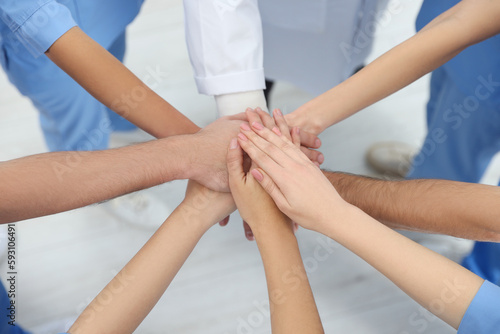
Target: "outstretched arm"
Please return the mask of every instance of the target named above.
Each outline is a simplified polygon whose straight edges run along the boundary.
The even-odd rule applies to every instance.
[[[361,257],[387,277],[416,301],[455,328],[458,328],[465,313],[484,281],[479,277],[450,260],[404,237],[373,219],[359,209],[344,201],[318,167],[313,164],[287,139],[264,128],[254,127],[252,131],[242,130],[245,136],[240,138],[239,143],[252,159],[262,167],[251,172],[274,199],[278,207],[292,219],[304,227],[320,232],[334,239]]]
[[[230,194],[216,193],[191,181],[187,190],[186,198],[135,256],[99,294],[82,313],[68,332],[72,334],[87,333],[132,333],[141,323],[161,297],[196,245],[205,232],[213,225],[228,215],[233,209],[233,202]],[[206,204],[200,208],[200,203]]]
[[[498,219],[500,212],[500,187],[443,180],[425,179],[419,180],[387,181],[343,173],[323,171],[325,175],[345,201],[359,208],[371,216],[392,228],[431,233],[439,233],[474,240],[500,242],[500,226]]]
[[[414,36],[391,50],[374,61],[362,70],[334,88],[305,104],[287,117],[288,123],[315,134],[319,134],[331,125],[335,124],[368,106],[388,96],[442,65],[469,46],[500,33],[500,3],[496,1],[484,0],[462,0],[461,2],[435,19]]]
[[[270,304],[272,333],[324,333],[321,322],[300,254],[290,219],[280,212],[272,200],[265,192],[251,174],[246,174],[243,169],[243,153],[235,138],[231,143],[227,159],[230,178],[230,187],[235,201],[242,217],[251,227],[261,255],[265,270]],[[295,140],[300,143],[297,136]]]
[[[41,154],[0,163],[0,223],[12,222],[56,213],[81,207],[176,179],[192,179],[212,189],[220,191],[228,191],[226,159],[227,144],[238,132],[241,121],[221,118],[194,135],[177,136],[112,150],[85,152],[56,152]]]
[[[157,138],[161,138],[173,135],[195,133],[200,129],[191,121],[153,91],[105,49],[87,35],[79,27],[73,27],[63,35],[47,50],[46,54],[52,61],[69,75],[94,97],[109,108]]]

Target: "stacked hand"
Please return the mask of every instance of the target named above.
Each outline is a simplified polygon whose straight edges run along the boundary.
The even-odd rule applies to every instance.
[[[255,110],[249,109],[244,114],[240,114],[230,117],[224,117],[211,124],[196,134],[197,155],[192,157],[193,163],[204,164],[192,179],[200,183],[193,187],[194,181],[189,182],[193,193],[206,193],[211,192],[205,186],[218,191],[232,191],[235,197],[233,185],[230,190],[227,186],[229,163],[241,156],[241,160],[237,160],[242,172],[252,169],[257,169],[258,165],[251,161],[246,155],[233,153],[228,155],[228,166],[224,163],[226,158],[220,158],[223,145],[225,155],[228,138],[235,138],[242,126],[243,129],[250,130],[249,124],[258,124],[269,129],[279,136],[283,136],[294,143],[295,147],[317,165],[324,161],[323,154],[309,147],[318,147],[322,144],[316,136],[300,131],[296,128],[290,130],[282,113],[278,110],[274,110],[274,119],[266,112],[259,108]],[[227,208],[233,208],[229,213],[235,210],[235,202],[226,203],[231,196],[215,196],[209,201],[215,205],[208,210],[216,214],[217,210],[228,212]],[[243,213],[245,235],[249,241],[255,239],[251,228],[247,223]],[[248,186],[255,192],[261,191],[263,195],[265,193],[256,182],[257,191],[253,185]],[[223,226],[228,223],[228,216],[219,223]],[[236,151],[241,152],[239,145]],[[236,138],[231,143],[237,143]],[[264,198],[264,196],[254,196],[255,197]],[[294,224],[295,230],[298,225]],[[222,201],[224,205],[219,206]]]
[[[239,126],[246,122],[251,123],[262,120],[271,129],[276,126],[270,116],[265,112],[258,108],[255,112],[250,109],[243,113],[229,117],[223,117],[207,126],[192,136],[186,136],[186,138],[192,138],[189,149],[185,152],[179,152],[179,154],[185,154],[189,156],[189,160],[192,167],[189,178],[194,180],[211,189],[218,191],[229,192],[226,158],[227,147],[231,139],[236,137],[239,131]],[[306,132],[302,132],[300,136],[301,144],[301,149],[311,160],[321,164],[324,160],[323,156],[320,152],[313,150],[320,147],[321,143],[319,139],[315,136]],[[284,133],[289,130],[285,123],[279,125],[279,129]],[[280,118],[284,120],[283,115],[279,112]]]
[[[343,212],[349,206],[339,195],[317,166],[300,150],[295,140],[291,140],[285,135],[280,135],[280,131],[270,130],[262,124],[267,122],[253,121],[250,128],[244,124],[240,126],[241,132],[238,136],[238,143],[250,157],[259,167],[251,170],[253,176],[273,199],[280,210],[297,223],[303,227],[321,232],[322,228],[334,216],[341,217]],[[295,127],[292,132],[295,138],[299,137],[299,129]]]

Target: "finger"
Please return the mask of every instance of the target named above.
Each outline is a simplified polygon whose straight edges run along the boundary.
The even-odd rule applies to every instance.
[[[255,239],[252,231],[250,226],[244,221],[243,222],[244,231],[245,233],[245,237],[250,241],[254,241]]]
[[[228,216],[221,221],[219,223],[220,226],[223,227],[227,225],[229,221],[230,217],[231,216]]]
[[[226,160],[229,177],[230,179],[239,178],[243,178],[245,174],[243,168],[243,152],[241,148],[238,143],[238,140],[235,138],[233,138],[230,143],[227,154],[227,160]]]
[[[251,125],[252,129],[246,124],[242,124],[240,128],[243,134],[257,146],[262,151],[283,167],[287,166],[294,160],[298,162],[310,161],[307,157],[302,154],[299,149],[294,146],[292,142],[285,137],[276,135],[275,133],[264,127],[259,123],[255,122]]]
[[[245,114],[248,120],[248,124],[251,124],[255,122],[262,122],[261,118],[260,117],[257,112],[253,111],[255,110],[251,108],[247,108],[245,112]]]
[[[321,164],[325,161],[324,156],[321,152],[302,146],[301,145],[300,149],[307,157],[310,161],[315,162],[319,163],[317,164]]]
[[[300,130],[298,127],[294,127],[290,132],[291,132],[291,139],[293,143],[296,147],[300,148],[301,144],[300,143]]]
[[[285,136],[290,140],[292,141],[292,137],[290,135],[290,131],[287,123],[280,109],[275,109],[273,113],[274,118],[277,125],[281,133]]]
[[[266,111],[264,111],[260,108],[256,108],[255,111],[259,116],[263,125],[267,128],[271,130],[272,130],[275,128],[277,128],[275,121]],[[251,124],[253,123],[248,123]]]
[[[252,176],[260,183],[263,188],[271,197],[279,208],[282,210],[289,207],[288,202],[275,181],[263,170],[260,168],[251,170]]]
[[[300,131],[301,145],[303,146],[316,149],[320,148],[322,144],[320,139],[316,136],[313,134],[303,130]]]
[[[282,171],[283,167],[288,166],[293,160],[289,157],[279,148],[261,137],[254,132],[245,124],[240,127],[242,132],[238,136],[238,141],[243,150],[246,152],[251,159],[253,163],[263,168],[270,173],[278,173]],[[262,128],[262,124],[258,123]],[[271,130],[267,129],[265,130],[269,131]]]
[[[244,112],[229,116],[226,117],[230,120],[235,120],[246,121],[248,120],[247,116],[245,112]]]

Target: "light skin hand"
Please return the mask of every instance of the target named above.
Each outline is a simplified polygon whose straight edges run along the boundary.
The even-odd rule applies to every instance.
[[[274,109],[273,114],[274,120],[270,117],[268,113],[259,108],[258,108],[253,111],[261,118],[253,117],[247,114],[249,124],[251,124],[255,121],[263,123],[265,127],[272,130],[276,125],[282,133],[286,134],[287,138],[291,139],[292,133],[294,127],[301,127],[298,125],[292,124],[288,121],[291,115],[283,115],[280,109]],[[321,141],[317,136],[305,131],[302,128],[299,134],[300,146],[301,151],[312,161],[318,165],[321,165],[324,161],[324,157],[322,153],[315,150],[321,147]]]
[[[245,135],[239,135],[239,143],[251,158],[258,162],[261,168],[251,170],[252,174],[273,198],[280,209],[304,227],[324,234],[335,240],[362,258],[392,281],[418,303],[433,312],[444,321],[457,329],[461,322],[464,314],[482,284],[483,280],[457,264],[411,241],[376,221],[360,210],[342,200],[321,171],[317,168],[295,147],[285,138],[281,137],[266,129],[254,126],[252,131],[243,131]],[[460,285],[462,290],[453,300],[449,301],[443,311],[436,312],[433,303],[443,298],[443,291],[448,291],[450,282]]]
[[[300,149],[284,136],[279,136],[263,127],[259,127],[257,123],[252,123],[252,129],[242,128],[242,132],[238,138],[240,146],[260,167],[251,171],[252,175],[257,179],[274,200],[280,210],[304,228],[315,230],[321,233],[325,223],[331,219],[332,215],[341,214],[349,205],[339,195],[320,169],[303,154]],[[308,197],[308,201],[303,200]]]
[[[271,317],[272,332],[277,334],[286,333],[324,333],[323,328],[300,254],[290,219],[281,212],[271,198],[259,184],[250,173],[244,171],[243,164],[243,152],[234,138],[231,142],[227,157],[230,187],[241,215],[250,225],[255,233],[257,243],[262,259],[265,271],[269,297]],[[294,283],[287,282],[283,277],[294,278]],[[301,140],[296,136],[298,146]]]
[[[190,171],[188,178],[196,181],[213,190],[225,192],[229,191],[226,160],[227,146],[231,139],[237,136],[240,126],[247,117],[243,114],[221,118],[207,126],[194,135],[192,143],[189,149],[185,152],[179,152],[179,154],[185,154],[189,156],[189,165]]]
[[[249,108],[246,112],[247,119],[249,124],[258,123],[263,124],[267,128],[279,135],[283,135],[282,134],[294,142],[299,148],[301,140],[298,129],[292,129],[290,130],[283,115],[279,109],[275,109],[273,113],[274,119],[266,112],[258,108],[254,110]],[[254,236],[251,227],[244,221],[243,223],[245,236],[249,241],[254,241]],[[251,169],[259,167],[252,160]],[[310,153],[322,154],[313,150],[309,150]],[[294,230],[297,230],[298,226],[294,222]],[[317,160],[315,163],[318,164]]]

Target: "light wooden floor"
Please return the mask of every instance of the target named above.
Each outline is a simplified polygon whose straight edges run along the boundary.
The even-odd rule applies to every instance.
[[[132,228],[113,218],[99,205],[79,210],[18,223],[19,271],[18,322],[28,328],[33,328],[47,321],[77,315],[83,308],[127,262],[149,238],[152,232]],[[225,228],[215,227],[204,237],[157,306],[139,328],[136,333],[270,333],[270,326],[267,311],[260,311],[267,298],[264,274],[256,245],[244,239],[239,215],[233,214],[231,224]],[[298,237],[322,319],[327,333],[450,333],[455,332],[440,321],[421,312],[421,308],[390,282],[353,254],[316,233],[300,230]],[[181,0],[147,0],[141,15],[130,28],[128,53],[126,63],[139,77],[146,75],[148,69],[157,67],[170,74],[156,89],[162,96],[201,126],[215,119],[215,108],[211,98],[198,95],[195,87],[184,41],[182,7]],[[363,158],[366,147],[379,140],[399,140],[418,145],[424,137],[424,106],[427,101],[428,77],[326,131],[322,136],[326,168],[370,175]],[[0,72],[0,161],[45,151],[35,109],[7,81],[4,74]],[[372,59],[412,34],[414,19],[421,1],[400,0],[403,10],[391,18],[389,25],[379,29]],[[291,111],[312,97],[282,82],[273,95],[273,106]],[[442,249],[450,256],[458,260],[471,245],[467,242],[447,238]],[[332,255],[321,261],[314,258],[313,251],[318,244],[333,249]],[[484,182],[496,183],[500,169],[497,162],[488,172]],[[168,186],[154,190],[167,197]],[[1,266],[0,273],[7,272]]]

